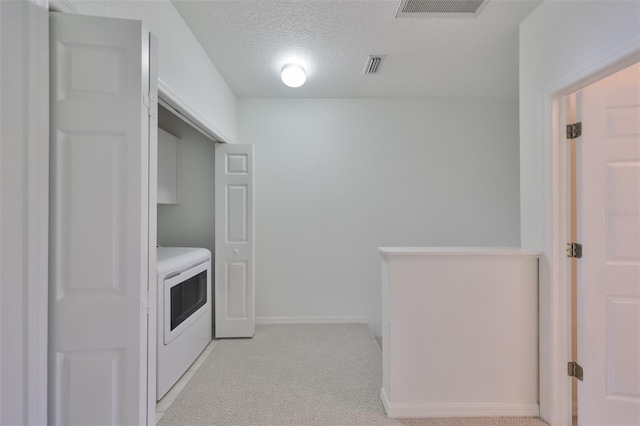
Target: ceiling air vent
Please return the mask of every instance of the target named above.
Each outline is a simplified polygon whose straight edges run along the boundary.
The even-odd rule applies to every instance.
[[[395,15],[397,17],[476,17],[480,12],[489,0],[401,0]]]
[[[371,74],[375,74],[377,73],[382,62],[385,56],[386,55],[370,55],[368,58],[364,72],[365,75]]]

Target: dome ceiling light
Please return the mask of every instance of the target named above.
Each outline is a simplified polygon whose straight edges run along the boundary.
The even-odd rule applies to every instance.
[[[281,77],[283,83],[289,87],[296,88],[301,86],[305,83],[306,79],[306,74],[304,69],[302,66],[295,64],[287,64],[282,68]]]

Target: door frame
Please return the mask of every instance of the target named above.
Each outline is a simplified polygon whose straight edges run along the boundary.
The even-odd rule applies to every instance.
[[[550,206],[544,231],[548,238],[547,251],[550,255],[549,260],[547,279],[542,276],[539,284],[541,293],[546,293],[549,297],[540,299],[540,351],[550,351],[552,364],[545,364],[540,356],[540,398],[541,412],[549,413],[547,420],[555,426],[571,425],[573,413],[572,390],[572,379],[567,375],[566,365],[572,358],[571,344],[572,334],[571,320],[572,310],[570,262],[566,255],[565,245],[569,240],[571,226],[570,195],[570,154],[569,145],[566,141],[566,125],[570,116],[570,95],[596,82],[640,61],[640,48],[636,43],[624,47],[590,66],[575,73],[569,78],[554,85],[545,91],[543,105],[545,121],[543,124],[545,137],[543,148],[551,155],[545,155],[547,178],[550,183]],[[552,400],[553,406],[543,406]]]
[[[22,107],[3,111],[0,125],[9,138],[0,140],[0,152],[3,157],[20,166],[5,172],[4,192],[0,187],[0,204],[10,206],[12,212],[23,217],[22,223],[0,224],[2,252],[12,253],[11,259],[0,258],[0,268],[7,281],[2,283],[2,292],[18,296],[11,303],[13,313],[18,316],[19,327],[0,337],[0,370],[6,387],[15,390],[14,394],[0,401],[0,421],[19,422],[25,424],[46,424],[47,420],[48,251],[49,111],[49,56],[47,0],[27,0],[11,6],[11,20],[21,28],[6,26],[1,29],[3,39],[13,40],[6,52],[7,58],[0,60],[2,75],[15,75],[12,85],[22,90]],[[6,4],[0,4],[0,10],[5,19],[9,16]],[[11,322],[11,318],[1,317],[4,309],[0,309],[0,322]],[[16,367],[15,360],[22,360],[22,365]],[[10,91],[2,97],[15,95]]]

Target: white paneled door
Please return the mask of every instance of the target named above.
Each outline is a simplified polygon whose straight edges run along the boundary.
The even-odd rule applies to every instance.
[[[254,291],[254,183],[253,168],[254,154],[253,145],[217,144],[215,155],[216,226],[215,269],[215,334],[216,338],[235,337],[252,337],[255,332]]]
[[[578,203],[578,237],[583,246],[583,257],[578,260],[578,362],[584,369],[584,381],[578,383],[578,421],[581,426],[596,425],[640,425],[640,66],[636,65],[584,89],[578,96],[578,115],[583,124],[583,136],[577,141]]]
[[[147,106],[154,97],[156,80],[150,77],[150,69],[155,68],[149,34],[138,21],[58,14],[50,16],[51,106],[51,168],[49,372],[49,425],[78,424],[140,425],[155,422],[148,414],[149,391],[148,387],[149,337],[149,304],[156,300],[148,295],[155,287],[155,213],[148,208],[156,205],[155,194],[155,121]]]

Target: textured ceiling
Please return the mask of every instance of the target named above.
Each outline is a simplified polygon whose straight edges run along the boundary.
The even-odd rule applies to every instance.
[[[224,78],[238,97],[345,97],[505,99],[516,99],[518,95],[518,24],[542,1],[518,0],[491,0],[477,18],[394,18],[399,0],[205,0],[173,0],[174,5],[192,30]],[[299,62],[307,71],[307,83],[299,89],[287,88],[279,79],[280,68],[288,62]],[[386,54],[378,75],[362,75],[369,54]]]

